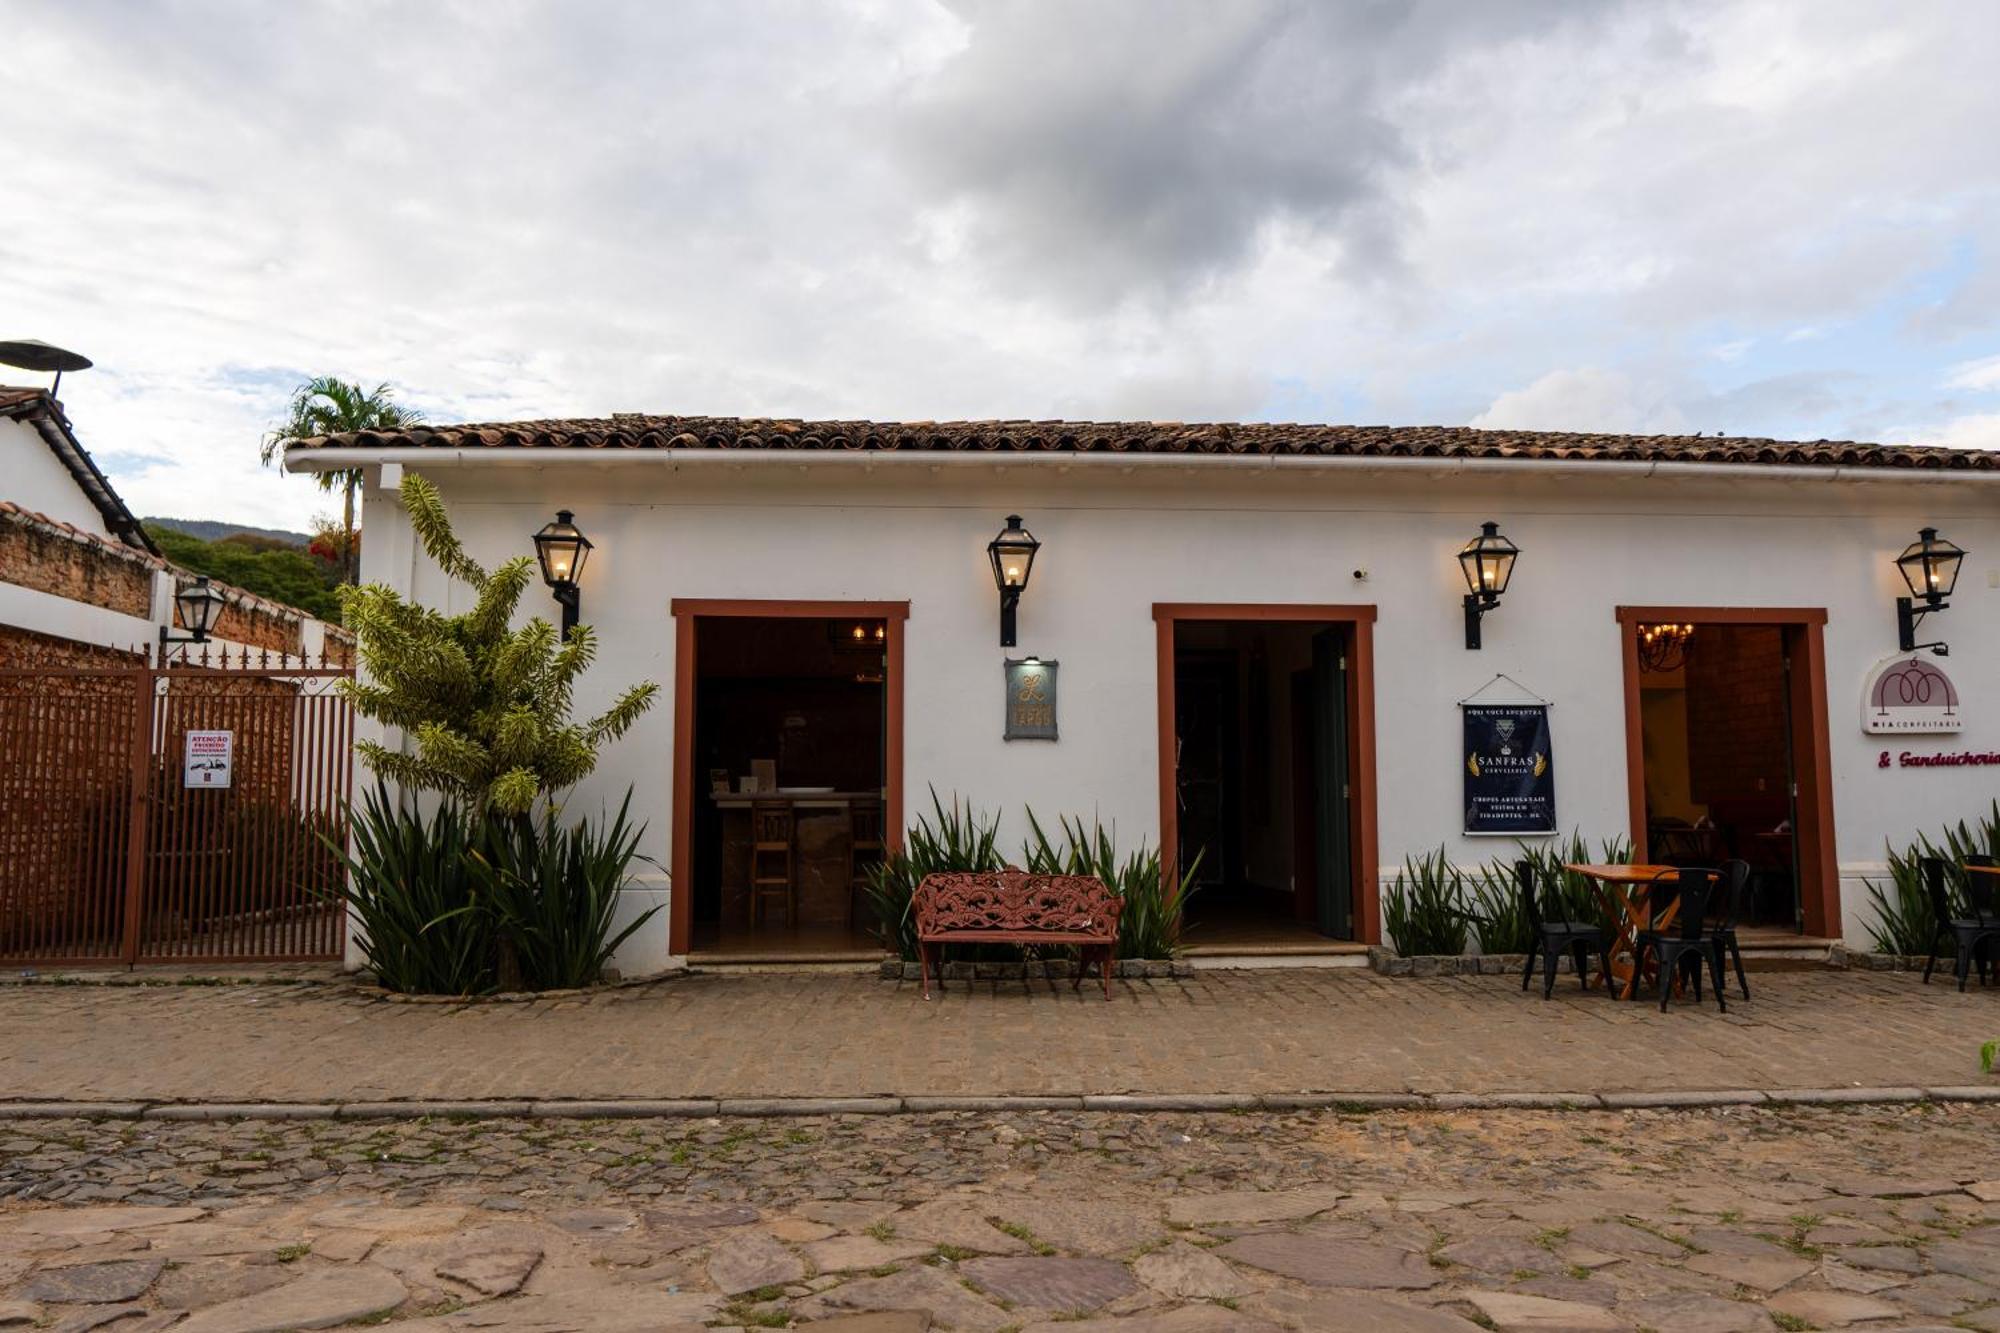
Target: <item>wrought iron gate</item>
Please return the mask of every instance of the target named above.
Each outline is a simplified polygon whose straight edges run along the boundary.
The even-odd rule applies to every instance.
[[[353,674],[350,667],[292,665],[298,659],[250,656],[231,666],[126,666],[0,670],[0,963],[62,965],[326,960],[343,951],[339,859],[327,844],[344,845],[353,735],[352,705],[335,685]]]

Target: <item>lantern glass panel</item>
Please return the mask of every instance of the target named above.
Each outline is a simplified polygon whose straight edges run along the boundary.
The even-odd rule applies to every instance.
[[[1934,601],[1948,597],[1953,591],[1965,552],[1947,539],[1939,538],[1935,528],[1921,529],[1919,540],[1906,548],[1896,563],[1913,596]]]
[[[1469,591],[1486,599],[1495,599],[1506,591],[1518,552],[1513,543],[1498,533],[1497,524],[1489,522],[1483,525],[1482,533],[1466,544],[1458,556]]]
[[[194,634],[204,637],[214,629],[224,603],[224,597],[210,585],[208,578],[200,578],[193,585],[178,592],[175,598],[183,627]]]
[[[1000,588],[1022,589],[1028,584],[1039,542],[1022,527],[1019,516],[1009,516],[1007,528],[988,545],[996,584]]]
[[[578,583],[591,544],[574,524],[569,511],[560,511],[555,522],[545,525],[534,539],[544,581],[551,587]]]

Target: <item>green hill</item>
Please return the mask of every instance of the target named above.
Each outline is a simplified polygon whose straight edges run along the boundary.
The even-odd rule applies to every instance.
[[[211,542],[150,520],[143,526],[165,556],[176,565],[337,624],[339,617],[334,570],[304,552],[304,548],[262,533],[239,532]]]

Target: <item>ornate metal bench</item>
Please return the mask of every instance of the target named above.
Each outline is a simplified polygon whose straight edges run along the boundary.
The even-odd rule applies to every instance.
[[[1105,998],[1110,1000],[1110,978],[1116,953],[1121,900],[1095,877],[1033,874],[1012,869],[1006,871],[932,874],[920,882],[913,903],[926,1000],[930,998],[932,974],[940,974],[942,946],[948,943],[1008,943],[1029,946],[1061,945],[1079,947],[1081,955],[1072,989],[1076,989],[1092,963],[1100,965]]]

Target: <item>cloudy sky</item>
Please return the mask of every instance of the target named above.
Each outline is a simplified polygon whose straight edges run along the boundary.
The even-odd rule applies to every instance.
[[[1754,434],[2000,445],[2000,5],[1969,3],[1300,3],[1259,0],[441,2],[0,0],[8,53],[0,112],[0,337],[39,336],[97,360],[63,388],[77,430],[138,512],[300,526],[328,504],[305,480],[258,469],[257,441],[305,375],[385,381],[438,421],[646,411],[788,416],[1256,419]]]

